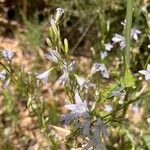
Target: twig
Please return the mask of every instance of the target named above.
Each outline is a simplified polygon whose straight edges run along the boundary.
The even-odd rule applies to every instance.
[[[98,15],[99,14],[95,15],[93,19],[92,18],[89,24],[82,34],[80,38],[79,38],[77,42],[72,49],[71,52],[72,54],[74,52],[82,41],[86,35],[90,28],[93,24],[98,16]]]

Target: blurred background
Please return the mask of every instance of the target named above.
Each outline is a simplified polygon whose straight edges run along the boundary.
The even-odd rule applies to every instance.
[[[80,71],[85,75],[90,69],[92,61],[99,59],[101,50],[103,50],[103,45],[111,41],[111,39],[115,33],[123,34],[123,27],[120,23],[125,20],[126,10],[126,0],[55,0],[0,0],[0,50],[6,49],[10,49],[15,53],[14,62],[22,66],[27,71],[31,70],[36,72],[43,71],[43,66],[48,69],[49,65],[49,61],[45,59],[44,55],[47,51],[48,47],[45,40],[48,35],[49,21],[51,14],[54,14],[58,7],[63,8],[65,12],[60,23],[62,38],[67,38],[69,42],[69,50],[73,57],[79,61]],[[35,150],[48,149],[48,142],[46,138],[39,129],[36,118],[32,117],[27,108],[25,99],[17,93],[20,92],[0,88],[0,150]],[[133,25],[139,30],[141,31],[139,42],[132,42],[132,52],[131,69],[134,74],[145,67],[145,63],[150,61],[150,0],[134,0],[134,6]],[[138,101],[138,112],[129,111],[127,115],[129,119],[128,127],[136,138],[135,143],[137,149],[142,150],[150,149],[150,107],[149,102],[150,98],[150,94],[148,93]],[[59,122],[60,114],[67,112],[63,107],[64,101],[66,97],[63,88],[56,88],[54,83],[52,80],[48,85],[42,87],[42,93],[45,97],[48,109],[48,113],[51,118],[49,123],[58,126],[62,123]],[[116,132],[110,139],[108,149],[130,150],[131,146],[129,142]],[[106,61],[107,65],[113,68],[113,65],[119,68],[121,63],[119,59],[122,55],[119,50],[119,46],[117,44],[110,53],[111,54]],[[59,143],[57,149],[64,150],[68,149],[65,144]],[[61,72],[56,72],[56,78],[60,73]],[[140,135],[146,134],[146,138]],[[64,132],[59,130],[56,132]]]

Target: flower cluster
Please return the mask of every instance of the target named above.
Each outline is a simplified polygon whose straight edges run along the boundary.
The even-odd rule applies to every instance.
[[[75,104],[71,104],[71,103],[65,105],[65,107],[71,111],[71,112],[66,115],[63,117],[63,121],[68,124],[68,123],[72,122],[76,123],[75,124],[76,129],[80,129],[81,130],[80,134],[87,140],[87,144],[85,146],[86,149],[89,149],[90,147],[94,147],[95,150],[105,149],[105,147],[102,141],[101,142],[102,135],[106,138],[108,137],[108,133],[106,127],[103,123],[101,119],[99,118],[92,118],[92,116],[90,114],[90,110],[87,105],[87,102],[82,100],[78,92],[76,92],[75,95]]]

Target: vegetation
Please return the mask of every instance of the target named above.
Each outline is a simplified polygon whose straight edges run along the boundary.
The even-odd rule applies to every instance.
[[[120,150],[146,150],[150,149],[150,108],[149,104],[150,92],[150,33],[150,27],[149,8],[148,1],[132,0],[121,1],[119,0],[86,0],[58,1],[40,0],[36,2],[25,0],[20,2],[4,0],[2,3],[1,31],[0,71],[0,137],[0,150],[34,149],[45,150],[51,149],[54,150],[60,149],[65,150],[70,149],[109,150],[113,149]]]

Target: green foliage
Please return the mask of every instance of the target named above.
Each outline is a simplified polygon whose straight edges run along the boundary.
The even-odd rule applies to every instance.
[[[150,135],[143,135],[143,139],[148,149],[150,149]]]
[[[135,79],[131,72],[131,71],[128,65],[126,65],[125,73],[123,81],[126,88],[127,86],[127,88],[130,87],[135,87]]]

